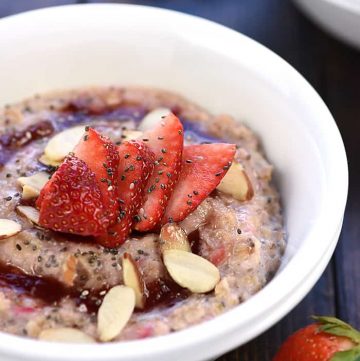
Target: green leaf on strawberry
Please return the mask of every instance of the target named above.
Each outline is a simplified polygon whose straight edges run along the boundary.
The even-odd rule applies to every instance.
[[[352,340],[355,344],[360,344],[360,333],[356,330],[350,325],[334,317],[322,316],[313,316],[312,318],[317,321],[320,325],[318,330],[337,336],[341,336],[346,337]]]
[[[338,352],[333,355],[331,359],[331,361],[360,361],[360,349],[359,347],[355,347],[355,348],[349,350]]]

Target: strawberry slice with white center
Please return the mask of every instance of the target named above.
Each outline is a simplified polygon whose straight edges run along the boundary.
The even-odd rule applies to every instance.
[[[116,145],[111,142],[107,137],[103,136],[93,129],[88,127],[85,127],[85,135],[75,148],[74,151],[75,156],[84,161],[95,175],[101,192],[104,206],[108,213],[108,217],[111,223],[114,222],[117,214],[118,206],[116,201],[119,160],[119,156]]]
[[[164,212],[180,173],[182,152],[183,148],[183,127],[180,121],[174,114],[171,113],[163,119],[160,119],[159,126],[150,131],[143,133],[143,139],[155,155],[155,165],[154,170],[145,188],[145,195],[144,202],[138,215],[138,221],[134,228],[139,231],[148,231],[153,229],[160,224]]]
[[[73,156],[68,156],[41,191],[38,204],[40,208],[40,213],[39,224],[44,227],[56,231],[75,234],[85,236],[95,236],[104,233],[109,225],[109,220],[106,214],[106,210],[103,204],[101,192],[97,182],[95,174],[89,169],[85,162]]]
[[[115,224],[109,228],[107,234],[97,238],[98,243],[109,248],[113,248],[122,244],[127,238],[131,230],[132,225],[137,219],[137,213],[143,201],[144,190],[149,177],[153,170],[155,158],[154,154],[144,143],[136,141],[125,142],[118,147],[119,156],[119,167],[118,196],[119,212]]]
[[[211,144],[193,145],[185,146],[183,152],[181,173],[178,182],[175,187],[162,220],[162,225],[172,221],[177,222],[182,221],[189,214],[196,209],[201,202],[217,187],[229,168],[233,160],[236,150],[236,146],[232,144],[215,143]]]

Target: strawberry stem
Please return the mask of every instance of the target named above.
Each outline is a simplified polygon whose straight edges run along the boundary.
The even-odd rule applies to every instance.
[[[319,331],[328,333],[337,336],[347,337],[357,345],[360,345],[360,332],[355,329],[350,325],[334,317],[326,316],[312,316],[312,318],[320,324]],[[345,360],[344,358],[340,360]],[[348,359],[351,360],[353,359]],[[360,361],[360,357],[359,360]]]

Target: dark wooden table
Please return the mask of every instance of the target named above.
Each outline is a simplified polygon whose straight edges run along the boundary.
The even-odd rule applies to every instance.
[[[315,88],[326,102],[334,116],[342,134],[347,151],[350,170],[350,183],[349,196],[342,234],[334,256],[322,277],[306,298],[288,315],[272,328],[254,340],[218,359],[218,361],[269,361],[283,340],[292,332],[308,323],[310,314],[336,315],[360,328],[360,247],[357,242],[360,231],[360,136],[360,52],[341,43],[327,35],[303,16],[290,1],[284,0],[141,0],[127,2],[168,8],[204,17],[228,26],[251,37],[270,48],[294,66]],[[0,17],[27,10],[48,6],[64,4],[93,2],[94,1],[48,0],[0,0]]]

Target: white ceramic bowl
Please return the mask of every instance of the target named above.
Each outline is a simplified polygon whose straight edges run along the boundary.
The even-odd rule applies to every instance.
[[[130,5],[85,5],[53,8],[21,14],[0,20],[0,104],[16,101],[35,93],[61,88],[105,84],[139,84],[159,87],[179,92],[213,112],[226,112],[246,121],[261,137],[267,155],[276,166],[276,180],[281,192],[288,235],[288,245],[281,269],[273,280],[250,300],[217,318],[186,330],[161,337],[139,341],[98,345],[66,345],[45,343],[0,333],[0,360],[5,361],[23,360],[150,361],[204,360],[226,352],[263,332],[291,310],[308,292],[320,276],[329,260],[337,242],[346,201],[348,180],[346,156],[341,138],[332,116],[313,88],[287,63],[267,49],[239,33],[202,19],[170,11]]]
[[[316,22],[322,27],[340,39],[354,46],[360,47],[360,0],[295,0],[302,9]]]

